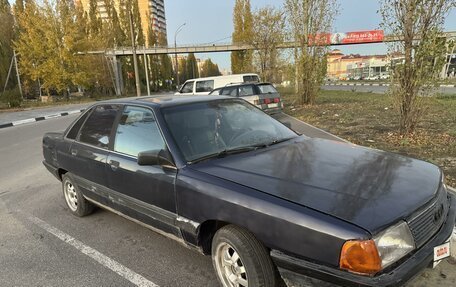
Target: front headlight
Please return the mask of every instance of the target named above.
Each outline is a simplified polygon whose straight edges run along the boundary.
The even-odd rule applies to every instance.
[[[387,229],[373,238],[377,247],[378,252],[381,259],[382,269],[390,265],[398,260],[407,254],[415,249],[414,239],[406,222],[402,221],[400,223]]]
[[[406,222],[402,221],[380,233],[371,240],[351,240],[346,242],[342,247],[339,266],[341,268],[355,273],[367,275],[373,275],[395,262],[410,252],[415,248],[414,240]]]

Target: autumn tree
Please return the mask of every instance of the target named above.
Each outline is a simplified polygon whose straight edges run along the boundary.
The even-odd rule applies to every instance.
[[[202,64],[200,76],[203,77],[220,76],[221,74],[219,70],[218,65],[213,63],[211,59],[206,59]]]
[[[13,54],[12,43],[14,36],[15,29],[14,24],[14,19],[12,14],[11,7],[7,0],[0,0],[0,58],[0,94],[3,90]],[[14,80],[10,82],[15,83]],[[12,87],[10,84],[8,88]]]
[[[122,46],[124,46],[127,40],[128,30],[124,30],[121,25],[121,22],[119,18],[119,15],[114,5],[114,0],[104,0],[104,4],[106,8],[106,12],[107,16],[105,21],[102,21],[102,33],[104,40],[105,45],[106,43],[106,48],[112,48]]]
[[[174,75],[172,62],[170,56],[166,54],[163,54],[159,56],[160,60],[160,72],[161,80],[163,83],[164,88],[168,89],[172,89],[172,83],[173,75]],[[168,44],[166,34],[159,32],[158,35],[158,42],[160,46],[167,46]]]
[[[185,57],[181,57],[183,58],[178,58],[178,70],[179,78],[181,83],[185,82],[188,78],[189,80],[189,76],[187,73],[187,61]]]
[[[189,53],[189,54],[186,61],[186,73],[188,78],[198,78],[199,76],[199,71],[196,58],[195,57],[194,53]]]
[[[444,21],[450,10],[456,7],[454,0],[383,0],[380,11],[383,21],[382,25],[386,31],[399,37],[401,41],[391,45],[390,50],[404,55],[403,63],[394,65],[389,92],[395,100],[400,115],[399,126],[401,134],[407,134],[413,132],[424,110],[422,96],[432,95],[435,91],[434,86],[446,58],[445,40],[442,32]]]
[[[252,36],[253,30],[253,18],[251,10],[250,0],[236,0],[233,13],[233,17],[234,31],[232,35],[232,42],[235,44],[244,44],[249,43]],[[246,50],[241,51],[233,51],[231,54],[231,69],[233,73],[243,73],[252,72],[252,51]]]
[[[17,15],[17,20],[20,27],[20,32],[16,41],[14,41],[14,46],[20,56],[19,64],[21,72],[35,81],[41,78],[43,87],[46,91],[55,90],[61,93],[67,91],[69,87],[79,85],[84,85],[87,81],[90,75],[87,71],[83,57],[76,55],[83,49],[86,36],[80,28],[72,1],[68,0],[63,0],[53,3],[45,1],[42,7],[38,5],[33,1],[29,0],[26,5],[24,11]]]
[[[88,21],[88,36],[92,39],[97,39],[100,44],[105,44],[100,41],[100,38],[102,30],[102,21],[99,15],[97,8],[97,0],[89,0],[88,18],[87,23]]]
[[[297,46],[294,52],[296,69],[295,76],[296,77],[295,84],[297,88],[296,90],[300,98],[301,104],[314,104],[325,76],[327,67],[326,56],[328,49],[325,37],[320,36],[331,32],[332,25],[338,9],[337,0],[285,0],[285,8],[287,21],[291,31],[290,35]]]
[[[279,52],[278,47],[284,40],[284,36],[285,21],[283,12],[271,6],[261,8],[255,11],[253,15],[253,33],[250,42],[255,48],[254,58],[257,68],[260,72],[261,79],[270,82],[275,80],[274,77],[277,76],[277,71],[279,67],[279,60],[278,62]]]

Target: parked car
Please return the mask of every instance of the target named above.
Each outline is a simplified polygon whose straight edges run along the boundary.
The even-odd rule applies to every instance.
[[[366,78],[368,80],[374,81],[375,80],[379,80],[380,79],[380,75],[373,75]]]
[[[358,76],[360,75],[356,76],[353,78],[353,79],[357,81],[359,80],[363,80],[362,76]]]
[[[283,103],[280,94],[271,83],[242,83],[240,84],[231,84],[219,89],[213,91],[208,95],[222,95],[241,98],[249,102],[269,114],[277,113],[282,111],[283,107]]]
[[[381,74],[379,77],[379,79],[386,80],[390,78],[390,75],[388,74]]]
[[[455,224],[456,197],[447,191],[441,170],[431,163],[351,144],[300,136],[263,112],[241,99],[221,96],[161,97],[147,97],[99,102],[88,109],[63,132],[45,133],[43,140],[44,165],[62,184],[64,198],[69,211],[77,216],[89,215],[97,205],[139,222],[211,257],[221,286],[275,287],[279,285],[278,271],[292,282],[306,275],[345,285],[368,286],[384,286],[399,285],[418,274],[423,268],[448,256],[450,249],[448,241]]]
[[[190,79],[186,81],[175,95],[206,95],[210,93],[214,89],[223,87],[228,84],[237,83],[255,83],[260,82],[260,78],[257,74],[250,73],[246,74],[238,74],[222,76],[208,77],[204,78]]]

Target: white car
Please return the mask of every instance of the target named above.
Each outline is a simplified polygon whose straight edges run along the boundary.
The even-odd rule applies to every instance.
[[[186,81],[175,95],[208,95],[212,90],[223,87],[229,84],[242,83],[259,83],[261,78],[256,74],[251,73],[247,74],[237,74],[224,76],[208,77],[204,78],[190,79]]]

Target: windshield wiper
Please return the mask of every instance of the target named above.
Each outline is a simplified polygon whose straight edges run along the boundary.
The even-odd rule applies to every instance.
[[[213,158],[220,158],[224,157],[228,155],[236,154],[250,151],[257,150],[257,149],[267,147],[267,145],[263,144],[258,144],[260,145],[255,145],[239,147],[230,149],[226,149],[212,154],[206,155],[202,157],[195,159],[189,162],[189,164],[191,164],[199,162]]]
[[[266,147],[277,144],[287,141],[296,137],[290,137],[288,138],[278,139],[274,140],[266,145],[265,145]]]

